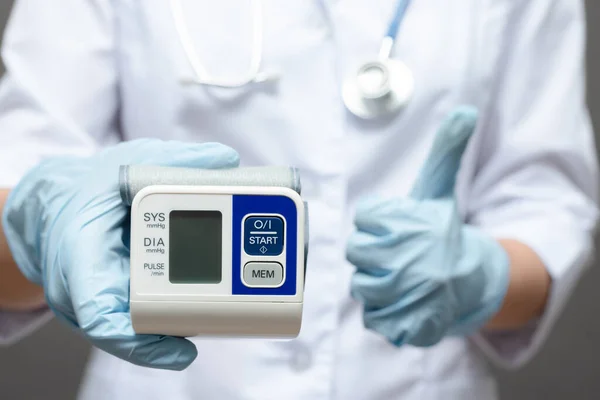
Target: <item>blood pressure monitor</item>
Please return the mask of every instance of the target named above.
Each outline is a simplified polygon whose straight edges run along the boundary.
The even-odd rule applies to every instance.
[[[123,166],[121,170],[121,196],[131,207],[130,274],[130,309],[133,327],[136,333],[182,336],[271,337],[295,337],[299,333],[302,317],[305,264],[307,249],[306,207],[300,195],[300,187],[298,173],[292,168],[242,168],[227,170],[205,170],[144,166]]]

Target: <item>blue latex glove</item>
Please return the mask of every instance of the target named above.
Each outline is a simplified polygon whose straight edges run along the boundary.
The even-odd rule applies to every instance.
[[[240,159],[234,150],[219,144],[188,144],[179,142],[144,139],[123,143],[86,158],[60,157],[45,161],[27,173],[16,187],[11,191],[3,213],[3,227],[14,258],[21,271],[28,279],[44,288],[48,305],[57,316],[80,332],[95,346],[115,356],[137,365],[163,369],[184,370],[198,355],[193,343],[183,338],[148,335],[134,335],[129,312],[129,209],[122,203],[119,192],[119,166],[123,164],[145,164],[199,168],[237,167]]]
[[[477,112],[470,107],[461,107],[450,115],[439,131],[430,154],[409,197],[392,199],[368,198],[358,205],[355,218],[356,231],[349,239],[346,258],[357,268],[352,280],[351,294],[364,304],[364,323],[367,328],[377,332],[396,345],[432,346],[448,335],[466,335],[476,332],[500,309],[507,290],[509,278],[509,260],[503,248],[493,239],[476,228],[463,223],[457,211],[454,195],[454,186],[462,155],[476,124]]]

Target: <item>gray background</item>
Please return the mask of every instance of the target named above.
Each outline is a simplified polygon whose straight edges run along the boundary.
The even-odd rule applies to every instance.
[[[582,282],[544,349],[532,363],[520,371],[509,373],[498,371],[503,400],[545,399],[549,400],[568,399],[600,399],[600,342],[600,294],[596,291],[600,282],[600,269],[596,268]],[[0,398],[8,400],[35,399],[73,399],[87,358],[88,346],[77,336],[54,321],[16,346],[0,350]],[[600,128],[600,77],[592,72],[600,71],[600,25],[590,23],[588,27],[590,40],[588,45],[589,99],[595,126]],[[595,21],[600,17],[600,1],[588,0],[588,21]],[[2,0],[0,4],[0,23],[4,23],[10,9],[10,1]]]

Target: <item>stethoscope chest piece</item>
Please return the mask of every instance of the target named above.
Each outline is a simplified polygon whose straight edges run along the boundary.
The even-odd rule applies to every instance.
[[[343,86],[343,99],[346,106],[354,115],[364,119],[370,119],[379,118],[397,113],[409,102],[414,90],[414,78],[409,68],[403,62],[389,58],[384,60],[378,60],[365,63],[353,74],[346,80]]]

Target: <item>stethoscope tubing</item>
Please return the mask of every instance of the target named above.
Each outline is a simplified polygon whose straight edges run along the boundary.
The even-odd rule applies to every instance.
[[[342,89],[344,102],[349,110],[357,116],[368,119],[395,112],[407,103],[413,88],[412,74],[406,65],[390,58],[400,27],[409,7],[411,0],[399,0],[381,43],[377,60],[365,62],[345,82]],[[193,77],[182,79],[182,83],[187,84],[211,86],[226,88],[239,88],[254,83],[260,83],[278,79],[279,75],[261,72],[263,37],[263,7],[262,0],[251,0],[253,17],[252,40],[252,52],[249,69],[246,75],[237,80],[218,79],[211,75],[202,64],[194,47],[185,18],[181,0],[170,0],[171,10],[179,39],[193,72]],[[386,87],[382,88],[382,97],[377,99],[362,96],[365,92],[356,87],[361,73],[367,71],[365,67],[372,65],[380,69],[385,76],[385,82]],[[377,87],[373,92],[377,93]]]

